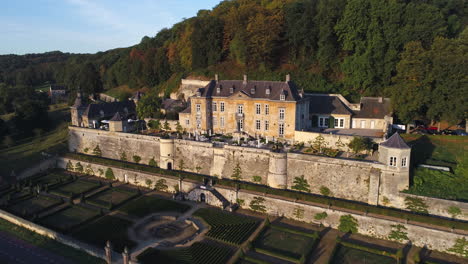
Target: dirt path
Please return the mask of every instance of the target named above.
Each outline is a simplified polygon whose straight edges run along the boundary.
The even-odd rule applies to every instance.
[[[311,255],[311,256],[308,261],[309,264],[327,264],[335,247],[336,247],[337,242],[336,241],[336,237],[341,234],[336,230],[332,229],[325,229],[321,235],[322,235],[322,237],[319,243],[314,250]]]

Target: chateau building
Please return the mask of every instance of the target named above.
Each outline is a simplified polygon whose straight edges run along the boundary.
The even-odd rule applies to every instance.
[[[243,80],[219,80],[216,74],[215,80],[210,81],[205,87],[198,89],[195,95],[190,98],[190,106],[179,114],[179,122],[184,129],[189,132],[229,134],[238,133],[244,133],[254,137],[260,137],[293,139],[296,131],[322,131],[326,128],[347,129],[362,129],[385,132],[393,122],[390,109],[390,99],[384,98],[364,97],[359,104],[351,104],[342,96],[338,94],[305,94],[287,75],[285,82],[271,81],[250,81],[245,74]]]

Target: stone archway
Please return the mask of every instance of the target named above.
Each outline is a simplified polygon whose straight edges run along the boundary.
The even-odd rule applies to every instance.
[[[167,164],[167,170],[172,170],[172,164],[173,163],[169,162]]]
[[[201,193],[200,196],[200,202],[205,203],[206,201],[206,197],[204,193]]]

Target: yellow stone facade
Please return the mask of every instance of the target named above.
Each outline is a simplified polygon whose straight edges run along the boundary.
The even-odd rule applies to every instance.
[[[240,91],[227,98],[214,98],[191,97],[191,113],[183,113],[179,114],[179,119],[181,124],[187,132],[215,133],[224,134],[230,134],[238,132],[244,132],[252,136],[258,136],[271,138],[277,138],[294,139],[296,112],[296,102],[259,99],[251,98]],[[197,125],[197,120],[202,121]]]

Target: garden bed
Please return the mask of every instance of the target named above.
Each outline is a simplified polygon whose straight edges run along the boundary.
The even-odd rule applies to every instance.
[[[126,245],[130,249],[137,245],[136,243],[129,238],[127,232],[128,228],[134,224],[131,221],[114,216],[109,216],[109,215],[101,218],[94,222],[88,224],[84,226],[72,233],[72,236],[84,242],[92,244],[99,248],[104,248],[107,241],[111,242],[114,250],[121,253]]]
[[[154,263],[177,264],[223,264],[227,262],[233,251],[229,247],[213,243],[195,242],[193,245],[187,248],[183,248],[170,250],[160,250],[152,248],[147,249],[137,257],[139,263],[146,264]]]
[[[31,215],[39,213],[49,209],[62,203],[61,200],[45,196],[38,196],[25,200],[21,201],[9,207],[8,210],[12,212],[17,215]]]
[[[270,225],[264,229],[255,241],[253,245],[256,252],[268,255],[274,257],[293,262],[301,262],[306,261],[307,257],[314,247],[318,239],[318,233],[310,233],[275,225]]]
[[[196,211],[193,215],[201,218],[205,221],[210,225],[210,229],[206,236],[211,238],[217,240],[230,244],[239,245],[247,239],[256,229],[259,224],[259,221],[255,219],[221,211],[217,209],[207,208],[203,208]]]
[[[187,211],[191,208],[190,206],[182,203],[177,202],[152,196],[143,196],[129,202],[120,208],[119,207],[119,211],[132,216],[139,217],[144,217],[151,214],[155,213],[164,212],[174,212],[183,213]]]
[[[131,199],[140,195],[137,191],[133,191],[120,188],[110,188],[97,193],[94,195],[86,199],[86,203],[99,207],[104,208],[111,210],[115,207],[120,205]]]
[[[87,208],[79,206],[70,206],[72,207],[67,207],[43,218],[39,222],[45,226],[61,232],[67,232],[76,227],[92,220],[100,215],[100,211]]]
[[[336,249],[330,262],[332,264],[396,264],[397,260],[389,256],[386,256],[368,251],[338,244]]]
[[[99,182],[84,180],[79,180],[72,182],[61,186],[51,191],[51,193],[62,197],[69,198],[73,198],[81,194],[89,192],[98,188],[102,186]]]

